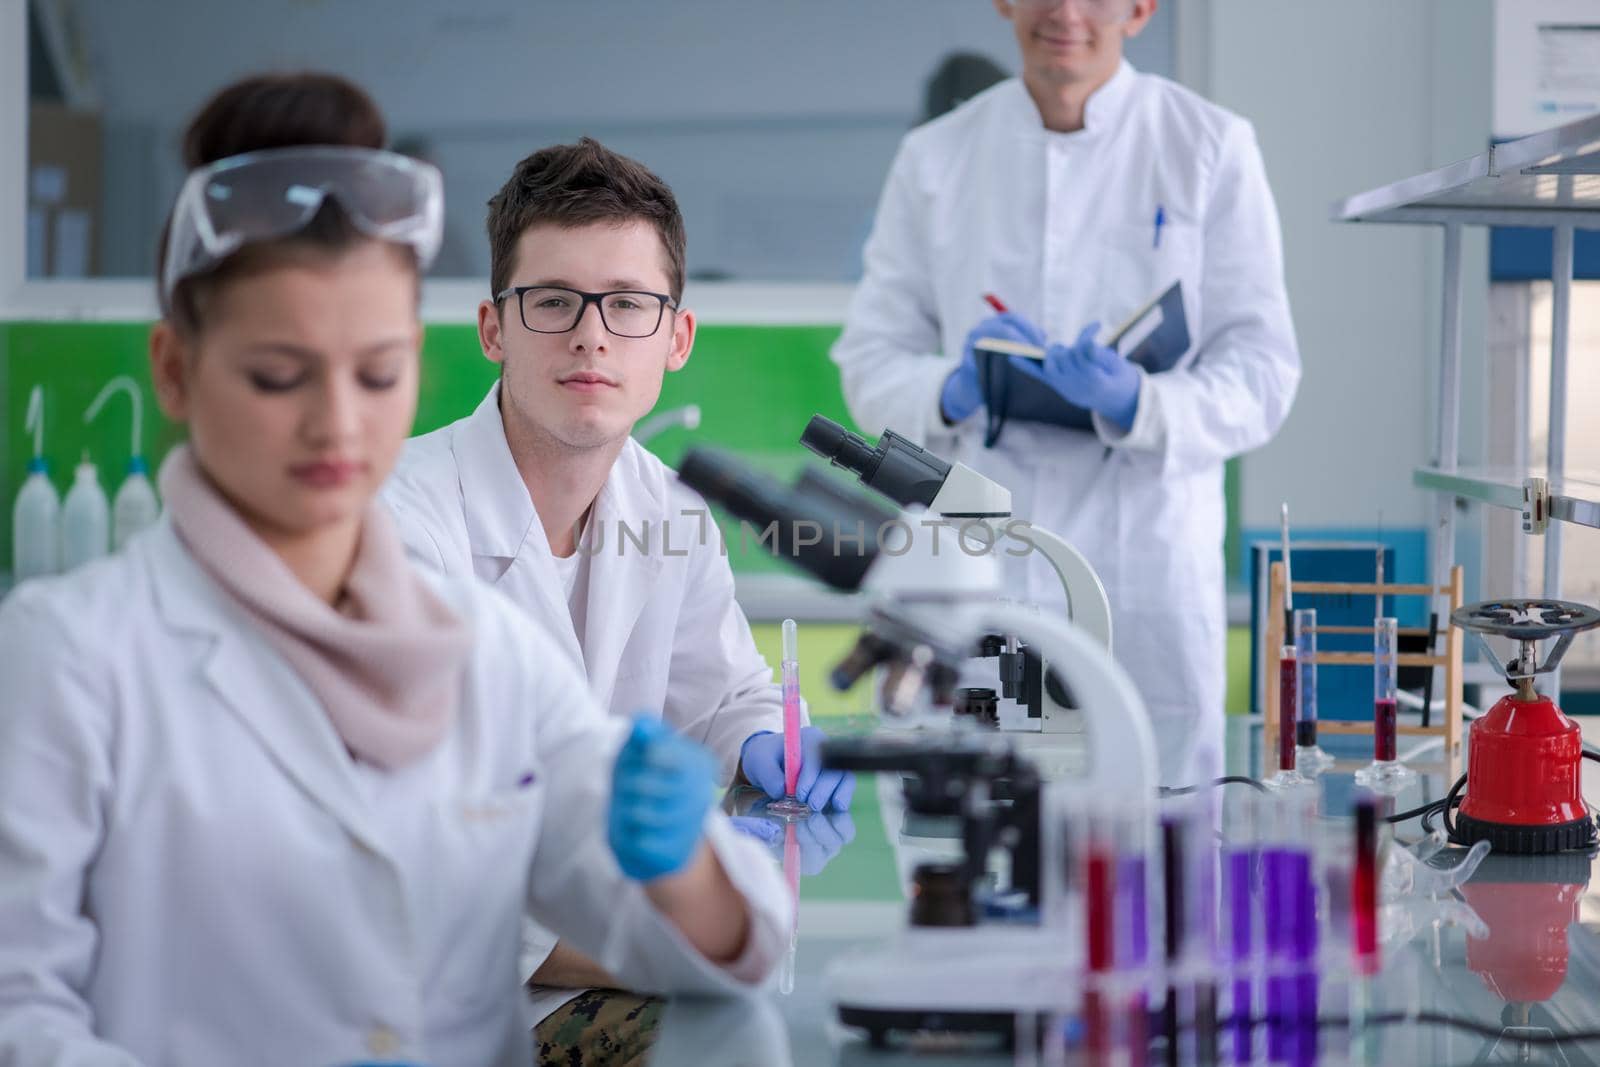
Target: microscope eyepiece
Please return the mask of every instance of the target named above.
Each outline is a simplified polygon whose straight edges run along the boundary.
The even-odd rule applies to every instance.
[[[876,533],[895,514],[873,501],[854,494],[816,472],[806,470],[793,488],[731,457],[703,448],[692,448],[685,455],[678,470],[679,481],[755,529],[756,542],[765,545],[774,557],[786,558],[827,585],[845,591],[856,591],[878,554]]]
[[[854,436],[841,425],[819,414],[812,417],[802,433],[801,442],[803,446],[826,459],[833,460],[842,444],[847,438]]]
[[[801,437],[801,444],[832,463],[857,475],[862,484],[877,491],[902,506],[930,505],[950,472],[951,464],[887,429],[876,446],[824,416],[816,415],[811,419]]]
[[[869,484],[884,456],[883,450],[875,448],[864,439],[824,416],[816,415],[810,421],[800,437],[802,445],[834,465],[854,473],[865,483]]]

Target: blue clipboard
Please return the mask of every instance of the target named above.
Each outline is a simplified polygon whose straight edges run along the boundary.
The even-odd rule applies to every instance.
[[[1047,387],[1012,368],[1009,353],[978,348],[976,353],[980,386],[987,414],[985,447],[993,447],[1008,421],[1045,423],[1071,429],[1092,432],[1091,412],[1064,399]],[[1166,372],[1178,363],[1191,345],[1180,280],[1141,307],[1107,339],[1106,344],[1153,374]]]

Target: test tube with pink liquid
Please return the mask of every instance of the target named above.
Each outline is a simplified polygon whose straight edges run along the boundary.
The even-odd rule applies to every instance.
[[[812,814],[810,807],[796,796],[798,779],[802,763],[801,738],[801,705],[798,666],[798,648],[797,625],[794,619],[785,619],[782,625],[782,656],[780,664],[783,711],[785,796],[772,802],[767,809],[772,814],[790,817],[807,817]]]

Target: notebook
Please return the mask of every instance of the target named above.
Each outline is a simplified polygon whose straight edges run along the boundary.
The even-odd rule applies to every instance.
[[[1037,346],[1000,339],[983,339],[976,343],[979,379],[988,415],[985,445],[993,447],[1007,421],[1015,420],[1047,423],[1085,431],[1093,430],[1090,413],[1011,368],[1010,356],[1043,360],[1046,350]],[[1101,335],[1100,342],[1143,367],[1148,374],[1169,371],[1191,347],[1180,281],[1176,281],[1135,310],[1121,325]]]

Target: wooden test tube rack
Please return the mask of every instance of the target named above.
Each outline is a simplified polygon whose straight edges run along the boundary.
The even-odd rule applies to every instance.
[[[1464,633],[1449,623],[1449,614],[1463,605],[1462,568],[1458,565],[1451,569],[1449,585],[1308,581],[1293,581],[1293,593],[1297,596],[1314,594],[1433,597],[1437,595],[1448,597],[1449,607],[1435,642],[1443,642],[1442,653],[1397,653],[1397,666],[1434,666],[1443,670],[1444,712],[1438,725],[1428,726],[1401,724],[1396,731],[1403,736],[1435,736],[1443,738],[1447,781],[1454,782],[1461,773],[1461,736]],[[1283,646],[1293,640],[1284,630],[1284,563],[1278,560],[1269,567],[1269,609],[1263,649],[1265,713],[1262,753],[1270,771],[1276,758],[1279,716],[1278,663]],[[1318,733],[1333,735],[1373,735],[1373,721],[1318,719]],[[1314,661],[1319,665],[1373,665],[1373,652],[1332,652],[1319,650]],[[1373,634],[1374,626],[1319,626],[1318,634]],[[1400,634],[1427,634],[1427,628],[1402,628]]]

